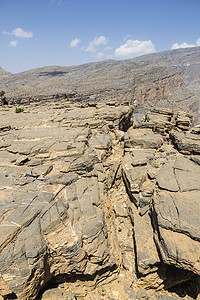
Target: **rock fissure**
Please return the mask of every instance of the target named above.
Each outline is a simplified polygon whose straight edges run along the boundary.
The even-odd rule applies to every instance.
[[[1,172],[0,193],[1,198],[0,217],[1,250],[0,255],[0,293],[4,298],[16,295],[20,300],[31,299],[48,299],[52,294],[60,300],[70,296],[79,299],[100,299],[101,289],[106,289],[107,297],[121,299],[132,299],[144,288],[148,298],[159,299],[160,295],[170,295],[169,288],[178,289],[180,284],[193,284],[198,291],[197,277],[200,273],[199,199],[200,195],[199,165],[190,159],[190,155],[194,153],[190,144],[192,139],[198,152],[199,139],[192,137],[194,130],[190,130],[191,118],[185,113],[155,109],[136,125],[132,124],[133,109],[127,103],[120,105],[115,103],[88,105],[57,102],[50,105],[25,107],[29,112],[23,119],[13,118],[12,107],[3,114],[12,129],[3,132],[0,141],[10,146],[0,148],[0,168]],[[188,132],[182,136],[183,130]],[[180,287],[186,292],[187,288]],[[180,143],[176,150],[176,143]]]

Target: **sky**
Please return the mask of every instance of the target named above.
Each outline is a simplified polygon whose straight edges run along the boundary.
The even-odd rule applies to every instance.
[[[0,67],[12,73],[16,73],[31,69],[50,65],[65,66],[76,65],[110,59],[121,60],[151,53],[174,49],[200,46],[200,0],[0,0]]]

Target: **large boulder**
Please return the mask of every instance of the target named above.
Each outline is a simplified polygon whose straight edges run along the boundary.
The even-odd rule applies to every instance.
[[[186,154],[200,154],[200,138],[198,134],[194,134],[189,132],[171,132],[170,134],[170,138],[172,142],[177,148],[181,153]]]

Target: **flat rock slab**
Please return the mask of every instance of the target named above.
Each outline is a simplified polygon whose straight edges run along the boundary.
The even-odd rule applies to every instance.
[[[131,164],[133,167],[145,165],[151,161],[153,160],[155,154],[155,150],[153,149],[136,149],[132,148],[130,152],[131,158]]]
[[[105,150],[109,149],[109,148],[111,144],[112,139],[110,135],[109,134],[105,134],[99,133],[95,135],[91,138],[89,143],[91,147],[93,147],[97,149],[107,149]]]
[[[160,147],[163,143],[163,141],[162,136],[157,134],[157,135],[154,134],[151,129],[135,129],[131,128],[125,133],[124,140],[124,144],[125,148],[137,147],[146,149],[150,148],[151,149],[156,149]]]
[[[174,166],[175,174],[179,187],[181,191],[200,190],[200,166],[192,161],[184,157],[178,156]]]
[[[184,192],[185,191],[200,190],[200,166],[194,162],[187,158],[182,156],[178,156],[176,159],[165,164],[159,171],[157,177],[157,183],[160,189],[163,189],[174,192],[180,191]]]
[[[168,264],[172,264],[179,268],[194,272],[195,273],[199,275],[200,273],[200,261],[199,263],[200,251],[199,242],[193,240],[187,236],[187,235],[175,232],[171,232],[171,230],[166,230],[168,229],[161,228],[160,231],[160,239],[162,239],[162,242],[158,244],[161,251],[163,261]]]
[[[200,191],[194,191],[179,193],[181,192],[175,193],[168,193],[163,191],[159,191],[157,197],[154,202],[155,210],[157,215],[158,225],[177,232],[181,232],[184,234],[186,234],[192,238],[199,241],[200,239],[199,228],[200,224],[200,220],[199,216],[200,212],[199,202],[200,196]]]
[[[153,199],[154,209],[153,219],[156,218],[155,227],[156,238],[158,246],[165,262],[172,264],[179,268],[182,268],[195,273],[200,274],[200,266],[199,262],[200,252],[200,243],[199,245],[200,237],[199,233],[200,223],[200,196],[199,185],[197,189],[191,190],[191,183],[188,179],[188,188],[186,187],[183,192],[182,188],[177,192],[170,192],[166,189],[161,191],[157,190],[157,196]]]
[[[156,179],[159,189],[157,189],[157,193],[153,200],[153,205],[154,211],[151,217],[155,220],[154,227],[156,241],[164,262],[168,264],[172,264],[179,268],[180,268],[200,274],[200,266],[199,262],[200,252],[200,237],[199,233],[200,223],[200,166],[184,156],[178,155],[176,158],[169,162],[160,169]]]
[[[156,266],[160,261],[156,247],[156,245],[153,238],[153,229],[151,226],[151,220],[148,214],[143,215],[145,216],[140,216],[136,208],[137,207],[132,206],[132,215],[134,226],[134,238],[136,251],[137,269],[138,273],[144,275],[150,273],[157,270],[157,266]]]
[[[177,192],[179,189],[179,188],[176,177],[175,176],[173,166],[174,166],[174,162],[170,162],[161,167],[161,168],[158,173],[157,178],[157,183],[159,187],[159,188],[164,189],[171,191]]]

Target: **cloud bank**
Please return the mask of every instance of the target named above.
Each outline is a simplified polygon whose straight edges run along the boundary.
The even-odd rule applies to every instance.
[[[172,45],[171,50],[173,50],[181,48],[188,48],[197,46],[194,44],[188,44],[185,42],[181,44],[175,43]]]
[[[70,42],[70,47],[73,48],[78,47],[76,46],[80,43],[80,39],[78,38],[75,39]]]
[[[181,43],[183,44],[174,43],[171,48],[171,50],[173,50],[181,48],[187,48],[200,46],[200,38],[198,39],[197,40],[195,44],[189,44],[185,42]]]
[[[121,45],[120,47],[116,49],[114,55],[118,58],[130,58],[146,54],[156,52],[155,47],[151,40],[146,41],[132,40],[127,40],[125,44]]]

